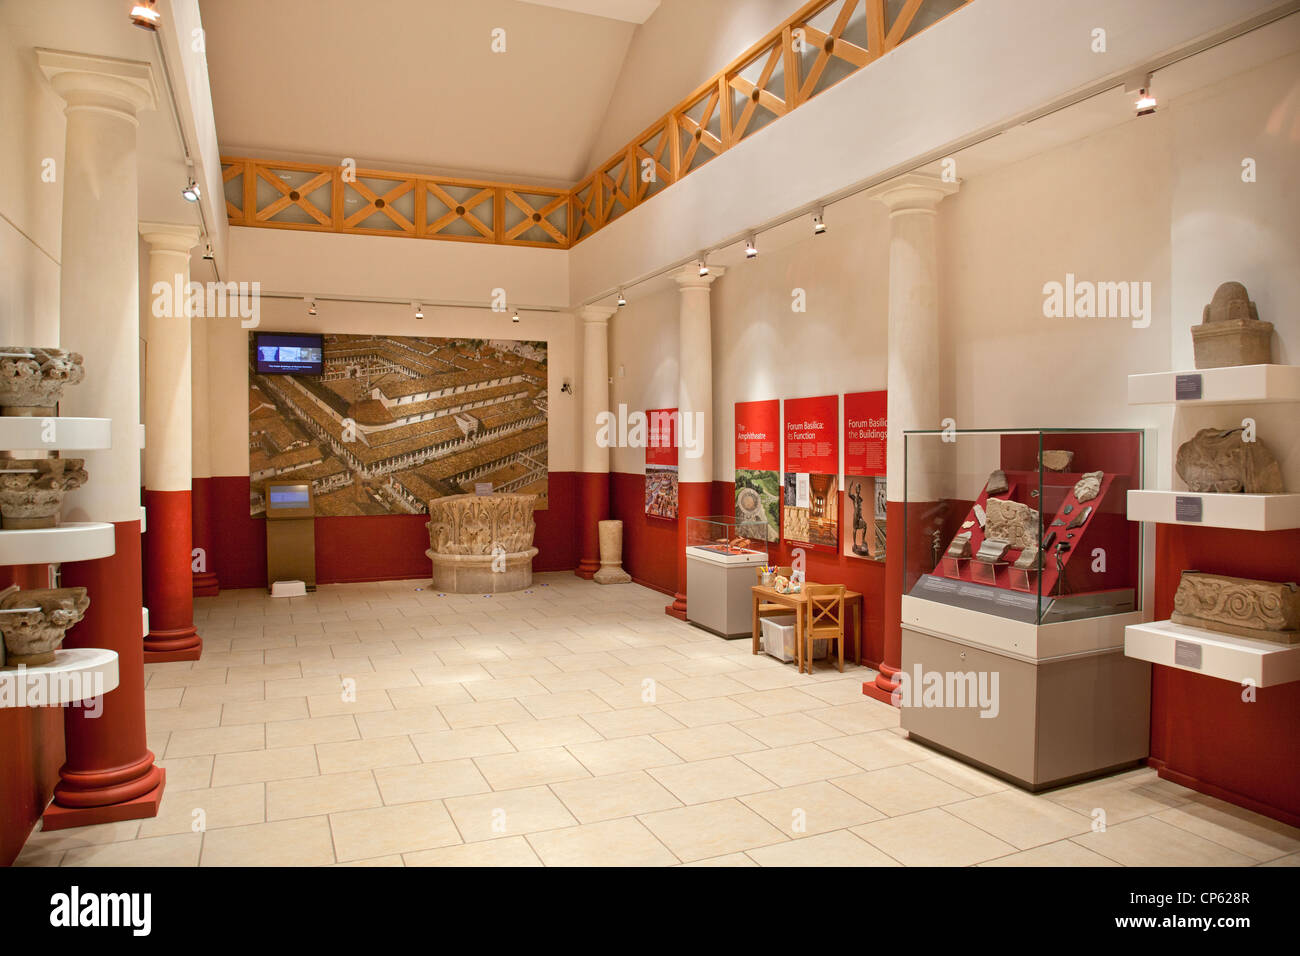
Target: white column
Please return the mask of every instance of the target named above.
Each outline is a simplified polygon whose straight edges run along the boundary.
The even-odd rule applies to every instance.
[[[112,449],[84,453],[90,478],[79,490],[68,493],[66,519],[123,522],[140,519],[139,388],[139,305],[137,111],[156,108],[157,90],[149,64],[58,51],[36,50],[38,64],[56,92],[67,102],[66,149],[62,171],[63,193],[59,347],[83,354],[86,374],[82,383],[65,391],[60,411],[64,415],[112,418]]]
[[[190,491],[192,468],[191,432],[192,426],[191,331],[187,289],[190,278],[190,250],[200,241],[198,226],[158,223],[140,223],[139,232],[149,246],[149,289],[144,291],[149,313],[146,322],[146,353],[145,416],[146,436],[144,487],[151,491]]]
[[[887,453],[888,501],[904,501],[904,429],[941,428],[939,375],[940,365],[936,231],[936,208],[941,199],[957,191],[957,184],[918,174],[908,174],[874,188],[869,194],[882,201],[890,210],[890,230],[887,399],[888,433]]]
[[[609,320],[616,310],[613,306],[585,306],[578,312],[583,324],[583,372],[580,407],[583,420],[579,429],[582,443],[580,455],[581,469],[584,473],[595,474],[608,473],[610,468],[610,449],[599,445],[596,440],[598,415],[610,410],[609,389]]]
[[[690,452],[684,445],[679,450],[679,483],[708,483],[713,479],[713,407],[710,293],[712,283],[726,272],[723,267],[711,266],[708,275],[701,276],[697,265],[690,264],[674,275],[679,289],[679,381],[678,397],[680,440],[689,438],[694,447]]]

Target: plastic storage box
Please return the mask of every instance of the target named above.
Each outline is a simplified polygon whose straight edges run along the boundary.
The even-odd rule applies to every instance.
[[[795,615],[782,615],[760,618],[763,647],[766,653],[784,662],[793,662],[795,655]],[[828,642],[822,638],[813,641],[813,659],[824,659],[828,651]]]

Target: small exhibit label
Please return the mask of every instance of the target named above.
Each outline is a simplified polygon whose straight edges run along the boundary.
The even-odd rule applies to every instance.
[[[1175,501],[1175,520],[1181,522],[1201,522],[1203,514],[1203,500],[1198,496],[1189,496],[1177,495]]]
[[[1203,376],[1197,372],[1190,374],[1180,374],[1176,376],[1175,385],[1175,400],[1180,401],[1199,400],[1203,398]]]
[[[480,496],[484,496],[493,494],[493,483],[489,482],[475,482],[475,495]]]
[[[1174,663],[1178,666],[1200,670],[1202,666],[1202,645],[1195,643],[1176,639],[1175,644]]]

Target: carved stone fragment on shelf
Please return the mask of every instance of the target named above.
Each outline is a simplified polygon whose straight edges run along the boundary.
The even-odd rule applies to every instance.
[[[1176,471],[1192,492],[1206,493],[1278,494],[1284,491],[1280,467],[1274,455],[1258,440],[1245,442],[1243,427],[1226,429],[1216,428],[1201,429],[1177,450]]]
[[[49,528],[57,525],[64,494],[84,484],[88,476],[83,466],[84,459],[19,459],[0,456],[0,526],[7,529]]]
[[[1035,570],[1037,566],[1039,552],[1037,546],[1022,549],[1022,552],[1013,565],[1016,569],[1025,570]]]
[[[986,511],[982,506],[977,503],[973,506],[973,512],[975,519],[979,526],[983,529],[986,524]]]
[[[1300,590],[1295,583],[1271,582],[1183,570],[1175,596],[1171,620],[1175,623],[1278,643],[1292,644],[1300,642]]]
[[[459,495],[433,499],[428,502],[430,551],[426,552],[433,563],[433,587],[456,593],[494,593],[519,590],[532,584],[531,560],[538,552],[532,544],[535,527],[533,508],[537,495],[528,494],[492,494],[488,495]]]
[[[1068,470],[1074,456],[1074,452],[1065,450],[1044,450],[1041,454],[1041,466],[1048,471],[1061,472]]]
[[[990,473],[986,486],[987,495],[992,496],[1003,494],[1009,490],[1009,485],[1005,472],[1001,469],[996,469]]]
[[[37,666],[52,662],[67,630],[82,620],[90,602],[85,587],[21,590],[17,585],[10,585],[0,595],[0,631],[3,635],[6,667]]]
[[[1000,562],[1010,547],[1009,541],[990,537],[983,540],[976,554],[976,560],[990,564]]]
[[[948,557],[957,558],[969,558],[971,555],[971,532],[968,531],[957,534],[950,544],[946,552]]]
[[[987,500],[987,520],[985,530],[986,536],[1007,541],[1011,548],[1020,549],[1035,546],[1038,540],[1040,519],[1036,510],[1022,503],[995,498]]]
[[[1087,502],[1097,497],[1104,475],[1104,471],[1096,471],[1084,474],[1074,487],[1073,492],[1075,499],[1079,502]]]
[[[1259,320],[1255,303],[1251,301],[1244,285],[1231,280],[1222,284],[1217,288],[1210,303],[1204,307],[1201,324],[1192,327],[1194,351],[1194,365],[1198,369],[1271,363],[1272,323]]]
[[[0,414],[8,416],[53,416],[65,386],[78,384],[84,378],[83,357],[77,353],[51,348],[0,346]]]

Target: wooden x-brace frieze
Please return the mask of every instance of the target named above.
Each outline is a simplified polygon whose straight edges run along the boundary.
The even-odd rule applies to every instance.
[[[377,211],[383,213],[404,232],[415,234],[414,224],[394,208],[392,202],[414,188],[414,180],[405,180],[399,182],[382,196],[372,191],[361,179],[346,184],[367,200],[367,204],[344,220],[343,226],[350,229]]]
[[[535,207],[524,199],[514,190],[507,189],[504,193],[506,199],[524,214],[524,218],[504,233],[504,239],[515,239],[535,226],[539,227],[549,235],[560,245],[567,245],[567,237],[547,218],[552,214],[566,205],[570,196],[566,194],[556,195],[548,202],[539,207]]]
[[[762,106],[777,116],[784,116],[788,111],[787,101],[766,88],[778,64],[782,62],[784,51],[780,43],[775,43],[768,52],[766,61],[756,82],[752,82],[737,73],[728,77],[728,85],[742,95],[746,101],[739,116],[735,118],[730,138],[733,142],[742,138],[758,106]]]
[[[328,170],[320,172],[299,186],[293,187],[282,181],[272,168],[258,167],[256,172],[260,178],[273,186],[281,195],[266,206],[255,211],[255,219],[262,222],[269,221],[276,215],[291,205],[297,205],[314,218],[318,224],[328,227],[331,223],[329,216],[307,200],[307,196],[332,180],[332,172]]]
[[[842,35],[858,5],[861,0],[844,0],[829,32],[824,32],[808,24],[801,24],[797,29],[803,31],[803,43],[818,50],[815,60],[802,80],[798,93],[799,101],[803,102],[812,96],[823,73],[833,57],[846,61],[856,68],[862,68],[882,51],[869,39],[870,52],[844,39]],[[871,25],[879,19],[883,24],[884,0],[867,0],[866,12],[869,38],[873,37],[875,28]]]
[[[425,185],[428,194],[434,197],[447,208],[447,212],[437,219],[427,223],[426,234],[436,234],[458,219],[462,219],[485,238],[491,240],[495,235],[494,225],[485,224],[472,210],[495,196],[495,188],[486,187],[464,200],[456,200],[438,184],[426,181]]]
[[[720,100],[719,89],[715,86],[705,99],[700,121],[696,121],[683,111],[676,115],[677,122],[690,139],[690,143],[683,153],[680,165],[681,171],[689,170],[696,154],[702,145],[715,155],[721,153],[724,147],[722,141],[707,129],[708,125],[719,105]]]
[[[599,203],[600,191],[593,177],[577,187],[572,195],[571,214],[574,217],[572,241],[584,234],[583,229],[586,225],[593,231],[599,229],[603,224],[599,216]]]
[[[246,175],[248,167],[242,162],[228,164],[223,167],[223,185],[242,175]],[[243,210],[226,198],[225,202],[228,220],[232,223],[243,222]]]
[[[603,218],[607,220],[613,214],[616,205],[621,205],[625,211],[631,209],[635,202],[635,172],[636,165],[629,151],[600,171],[600,185],[605,192],[603,208],[604,214]],[[617,175],[611,176],[611,171],[617,171]]]
[[[671,121],[667,121],[634,148],[634,175],[633,186],[635,199],[638,203],[647,196],[651,184],[641,174],[646,161],[650,160],[653,179],[660,180],[666,186],[674,181],[671,165],[671,152],[672,132],[675,128]]]

